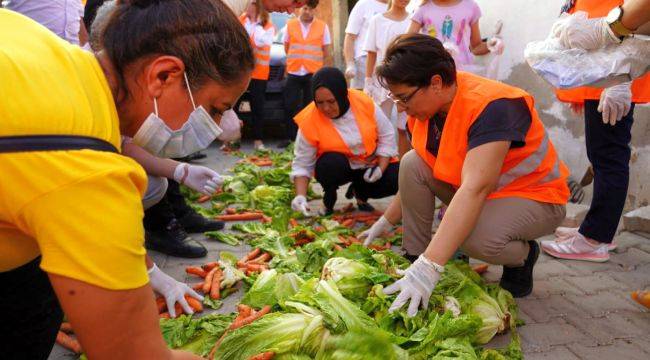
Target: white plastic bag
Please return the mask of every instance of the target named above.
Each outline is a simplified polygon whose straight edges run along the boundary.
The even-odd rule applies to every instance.
[[[590,51],[564,48],[557,37],[557,29],[562,27],[568,16],[558,20],[553,26],[550,37],[545,40],[528,43],[524,52],[524,57],[533,70],[556,88],[565,89],[583,86],[590,86],[607,87],[632,80],[641,76],[650,69],[650,42],[635,37],[627,38],[619,45],[613,45],[600,49]]]

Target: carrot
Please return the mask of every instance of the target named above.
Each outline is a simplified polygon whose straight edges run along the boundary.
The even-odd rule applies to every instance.
[[[198,203],[204,203],[210,200],[211,199],[211,195],[204,195],[200,197],[197,200]]]
[[[367,247],[373,250],[380,251],[381,251],[385,250],[384,246],[375,244],[372,244]]]
[[[270,312],[271,308],[267,305],[266,304],[263,308],[256,312],[254,312],[250,315],[248,317],[244,318],[239,321],[233,321],[233,322],[229,328],[229,329],[233,330],[244,326],[249,324],[265,315]]]
[[[208,273],[203,284],[203,290],[204,294],[208,294],[210,293],[216,271],[221,269],[218,267],[216,267]]]
[[[185,312],[180,304],[177,302],[174,307],[176,316],[178,316],[185,313]]]
[[[271,223],[272,221],[272,217],[271,217],[264,215],[262,217],[262,223]]]
[[[259,248],[255,248],[246,255],[244,259],[244,262],[246,262],[259,256],[261,252],[261,249]]]
[[[312,242],[311,239],[307,238],[302,238],[298,240],[296,240],[295,245],[296,246],[301,246],[309,243]]]
[[[227,221],[247,221],[258,220],[263,219],[264,215],[262,213],[244,212],[243,213],[226,215],[220,215],[215,217],[216,220]]]
[[[246,261],[242,259],[241,259],[239,260],[238,260],[236,264],[238,269],[246,268]]]
[[[648,308],[650,308],[650,292],[648,291],[633,291],[631,295],[632,299],[633,299],[640,304]]]
[[[186,267],[185,271],[189,274],[198,276],[204,278],[206,277],[207,273],[206,271],[199,267],[193,266],[189,267]]]
[[[76,354],[81,354],[83,351],[80,344],[77,340],[73,338],[61,331],[58,331],[56,338],[56,342],[60,345]]]
[[[343,249],[340,245],[336,244],[334,244],[334,250],[338,251],[342,251]]]
[[[350,228],[353,227],[356,223],[356,219],[346,219],[348,220],[344,220],[341,224],[342,226]]]
[[[158,311],[159,314],[165,312],[167,308],[167,305],[165,300],[163,297],[160,297],[156,298],[156,303]]]
[[[360,240],[353,236],[349,236],[348,239],[348,240],[350,243],[354,243],[361,244],[362,242]]]
[[[341,209],[341,212],[344,213],[348,213],[354,211],[354,205],[352,203],[348,203],[346,206]]]
[[[236,214],[237,212],[235,208],[230,208],[230,207],[225,209],[225,213],[228,214],[233,215],[231,214]]]
[[[242,304],[238,305],[238,307],[240,314],[231,324],[226,330],[215,344],[208,356],[208,359],[214,359],[214,354],[229,331],[242,327],[251,323],[255,320],[265,315],[271,311],[271,307],[267,305],[263,307],[260,311],[254,312],[252,308]],[[249,313],[251,314],[243,318],[241,315],[245,314]]]
[[[247,263],[246,268],[251,271],[254,272],[260,272],[267,269],[267,266],[264,264]]]
[[[187,301],[189,306],[196,312],[202,312],[203,310],[203,306],[201,302],[199,300],[192,297],[188,295],[184,295],[185,300]]]
[[[169,313],[168,312],[164,312],[164,313],[159,314],[159,318],[170,319],[171,317]]]
[[[259,161],[255,161],[254,164],[261,167],[267,166],[271,166],[273,165],[273,161],[271,160],[257,160]]]
[[[213,269],[218,266],[219,266],[219,263],[215,261],[216,262],[210,262],[206,264],[202,265],[202,269],[207,272],[211,271]]]
[[[204,283],[202,282],[194,284],[191,286],[193,290],[198,291],[203,291],[203,287]]]
[[[275,353],[273,352],[266,352],[262,353],[249,357],[248,360],[270,360],[274,358]]]
[[[397,228],[396,228],[394,232],[396,233],[394,234],[402,234],[403,232],[403,227],[401,226]]]
[[[312,229],[317,232],[321,232],[325,231],[325,228],[321,226],[316,226]]]
[[[261,264],[267,262],[271,259],[271,254],[265,252],[258,257],[254,259],[249,261],[249,263],[256,263]]]
[[[478,275],[485,273],[488,269],[488,264],[479,264],[472,267],[472,268]]]
[[[289,223],[290,227],[292,227],[293,228],[298,226],[299,224],[297,220],[293,218],[291,218],[290,220],[289,218]]]
[[[214,274],[210,291],[210,297],[213,299],[219,299],[220,297],[220,291],[221,281],[223,273],[220,268],[216,268],[216,272]]]
[[[72,327],[70,323],[68,322],[63,322],[60,327],[60,331],[67,333],[72,333],[74,332]]]
[[[246,317],[250,315],[252,311],[252,309],[250,306],[243,304],[238,304],[237,307],[239,314],[239,316]]]

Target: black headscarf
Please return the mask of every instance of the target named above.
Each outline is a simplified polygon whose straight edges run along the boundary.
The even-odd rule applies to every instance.
[[[347,83],[344,74],[339,69],[332,67],[323,67],[312,76],[312,96],[314,96],[317,89],[321,87],[324,87],[330,90],[334,96],[338,104],[340,112],[339,115],[334,119],[337,119],[344,115],[350,109],[350,103],[348,97]]]

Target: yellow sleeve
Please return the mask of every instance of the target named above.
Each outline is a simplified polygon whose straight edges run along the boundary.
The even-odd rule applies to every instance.
[[[110,167],[105,171],[88,176],[53,190],[34,200],[23,209],[21,216],[33,232],[42,254],[41,268],[47,272],[71,278],[104,288],[114,290],[139,288],[149,282],[145,264],[144,233],[142,222],[143,210],[141,203],[141,193],[146,186],[146,177],[141,169],[133,166],[122,167]]]

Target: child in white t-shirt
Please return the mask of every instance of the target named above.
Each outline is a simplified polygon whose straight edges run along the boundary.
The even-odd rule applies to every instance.
[[[406,33],[411,23],[410,14],[405,10],[410,0],[389,0],[388,12],[376,14],[370,21],[363,50],[367,52],[367,59],[365,72],[366,76],[364,83],[364,90],[382,110],[387,118],[391,119],[394,106],[394,102],[388,98],[388,90],[380,86],[374,74],[375,68],[380,65],[384,58],[386,50],[391,42],[398,36]],[[398,130],[398,146],[400,158],[409,148],[408,142],[405,130],[406,122],[406,112],[397,112],[396,126]]]

